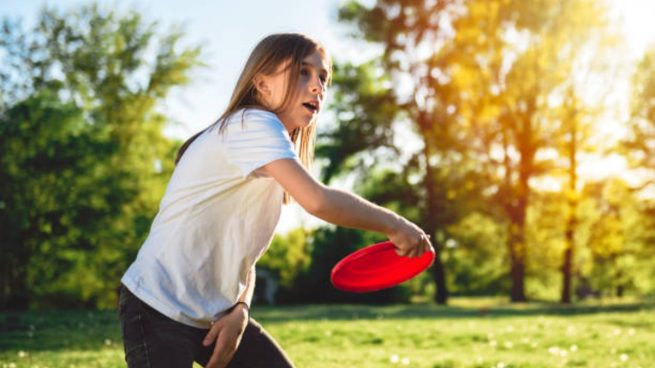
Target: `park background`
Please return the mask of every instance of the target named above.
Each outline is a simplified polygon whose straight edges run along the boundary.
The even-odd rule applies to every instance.
[[[115,314],[118,282],[146,236],[173,167],[174,154],[183,140],[219,117],[247,55],[258,40],[272,32],[305,32],[326,44],[336,65],[327,108],[320,119],[314,173],[324,182],[356,192],[415,221],[431,235],[438,255],[433,268],[399,287],[365,295],[338,292],[329,283],[330,269],[340,258],[361,247],[384,238],[377,234],[333,227],[303,214],[295,204],[286,208],[271,247],[258,264],[258,288],[253,313],[277,336],[300,366],[600,366],[646,366],[655,359],[653,308],[655,279],[655,31],[648,17],[655,9],[649,1],[551,0],[466,0],[334,2],[310,2],[34,2],[0,2],[3,19],[0,41],[0,300],[2,321],[0,359],[3,365],[121,366],[120,341]],[[71,329],[77,332],[66,343],[53,337]],[[545,341],[538,342],[532,327],[542,326]]]

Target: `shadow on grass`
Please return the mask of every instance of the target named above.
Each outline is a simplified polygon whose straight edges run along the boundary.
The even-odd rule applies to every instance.
[[[496,318],[542,316],[574,316],[604,313],[619,313],[647,311],[655,311],[655,302],[634,302],[636,303],[613,305],[578,305],[565,306],[554,304],[528,304],[501,306],[479,307],[442,306],[430,305],[399,305],[385,306],[363,305],[326,305],[263,307],[256,307],[253,311],[253,317],[268,322],[277,322],[323,320],[340,321],[369,319],[373,320],[384,319],[442,319],[465,318]]]
[[[41,311],[0,312],[0,361],[4,352],[13,352],[14,357],[16,351],[25,351],[29,352],[38,351],[75,350],[98,350],[104,348],[122,348],[120,329],[117,312],[113,310],[45,310]]]

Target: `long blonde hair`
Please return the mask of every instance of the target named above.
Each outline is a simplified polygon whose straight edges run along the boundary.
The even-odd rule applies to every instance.
[[[200,134],[218,125],[219,133],[223,132],[229,117],[238,110],[245,108],[255,108],[266,109],[258,98],[254,80],[258,74],[273,75],[283,63],[290,60],[289,67],[290,71],[287,83],[287,89],[282,104],[271,112],[277,113],[285,109],[293,100],[298,92],[296,88],[303,59],[317,51],[322,55],[327,64],[328,78],[325,84],[330,85],[332,73],[332,64],[327,50],[318,42],[305,35],[296,33],[283,33],[268,35],[258,43],[251,53],[238,80],[226,109],[220,117],[208,127],[188,139],[178,150],[175,162],[177,164],[188,147]],[[307,127],[294,129],[290,136],[302,164],[307,170],[311,169],[314,152],[314,143],[316,135],[316,121],[312,121]],[[290,196],[285,192],[284,203],[290,203]]]

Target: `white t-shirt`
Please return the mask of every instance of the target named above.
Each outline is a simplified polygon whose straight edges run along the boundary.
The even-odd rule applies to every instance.
[[[130,291],[153,308],[172,319],[194,327],[208,328],[213,317],[234,305],[245,288],[248,273],[269,245],[279,219],[284,190],[273,178],[257,174],[255,170],[272,161],[285,158],[298,160],[288,133],[279,118],[273,113],[258,109],[238,110],[229,117],[225,131],[219,134],[218,127],[205,131],[190,145],[175,168],[149,233],[136,258],[121,280]]]

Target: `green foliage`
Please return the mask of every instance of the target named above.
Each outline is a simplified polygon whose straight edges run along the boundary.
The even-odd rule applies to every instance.
[[[507,251],[505,246],[506,232],[504,228],[492,218],[482,213],[472,212],[466,216],[459,222],[449,227],[448,232],[453,237],[445,241],[446,246],[442,250],[445,267],[449,270],[448,276],[449,290],[456,295],[495,295],[506,294],[509,289],[508,268],[506,263]]]
[[[116,300],[115,290],[123,273],[146,235],[173,167],[173,155],[176,143],[162,135],[167,118],[157,110],[157,105],[173,87],[187,82],[188,71],[198,64],[199,49],[183,48],[179,43],[183,33],[174,31],[157,36],[158,30],[154,23],[147,24],[138,13],[118,14],[91,4],[64,14],[52,9],[43,9],[36,27],[28,33],[5,20],[0,45],[5,62],[0,67],[2,90],[12,90],[12,94],[3,94],[2,132],[1,201],[0,215],[4,219],[2,249],[7,250],[2,278],[1,307],[60,305],[113,306]]]
[[[307,232],[302,228],[297,228],[283,236],[279,235],[275,236],[266,252],[257,263],[257,267],[262,267],[272,272],[278,278],[280,285],[283,289],[288,289],[292,288],[300,273],[306,270],[310,262],[309,246],[310,246]]]
[[[630,161],[632,167],[640,170],[644,179],[639,189],[655,188],[655,82],[655,46],[645,54],[637,67],[633,80],[633,87],[631,113],[629,124],[630,128],[627,139],[622,142],[622,149]]]
[[[327,160],[327,164],[322,171],[323,180],[328,182],[334,177],[357,168],[365,172],[367,167],[384,162],[385,158],[397,157],[398,150],[393,144],[393,134],[392,125],[399,110],[389,82],[378,62],[374,60],[357,66],[348,63],[344,64],[335,63],[332,84],[334,88],[332,92],[333,100],[330,106],[340,123],[331,129],[321,131],[316,150],[316,156]],[[384,148],[391,151],[386,155],[382,154]]]
[[[52,296],[51,291],[55,294],[64,276],[78,263],[85,264],[85,254],[96,249],[87,236],[101,226],[95,219],[119,215],[120,209],[115,201],[105,201],[105,188],[121,178],[121,172],[110,173],[97,169],[98,163],[106,160],[116,151],[116,147],[98,127],[90,125],[83,119],[82,111],[71,103],[63,104],[53,92],[43,91],[9,109],[0,119],[0,173],[2,180],[0,195],[2,202],[0,209],[0,225],[3,236],[0,242],[3,252],[2,268],[6,271],[2,286],[13,294],[3,296],[3,304],[7,306],[23,306],[34,297]],[[74,293],[83,292],[80,286],[68,289]],[[86,300],[77,294],[72,300]]]
[[[600,191],[600,196],[596,197],[596,203],[597,219],[593,224],[590,234],[588,246],[592,263],[589,279],[591,286],[607,295],[621,296],[628,293],[642,294],[655,292],[655,284],[652,277],[655,272],[655,266],[652,261],[654,252],[651,237],[652,233],[653,219],[645,216],[647,210],[625,183],[619,180],[610,180],[597,187],[595,191]]]

